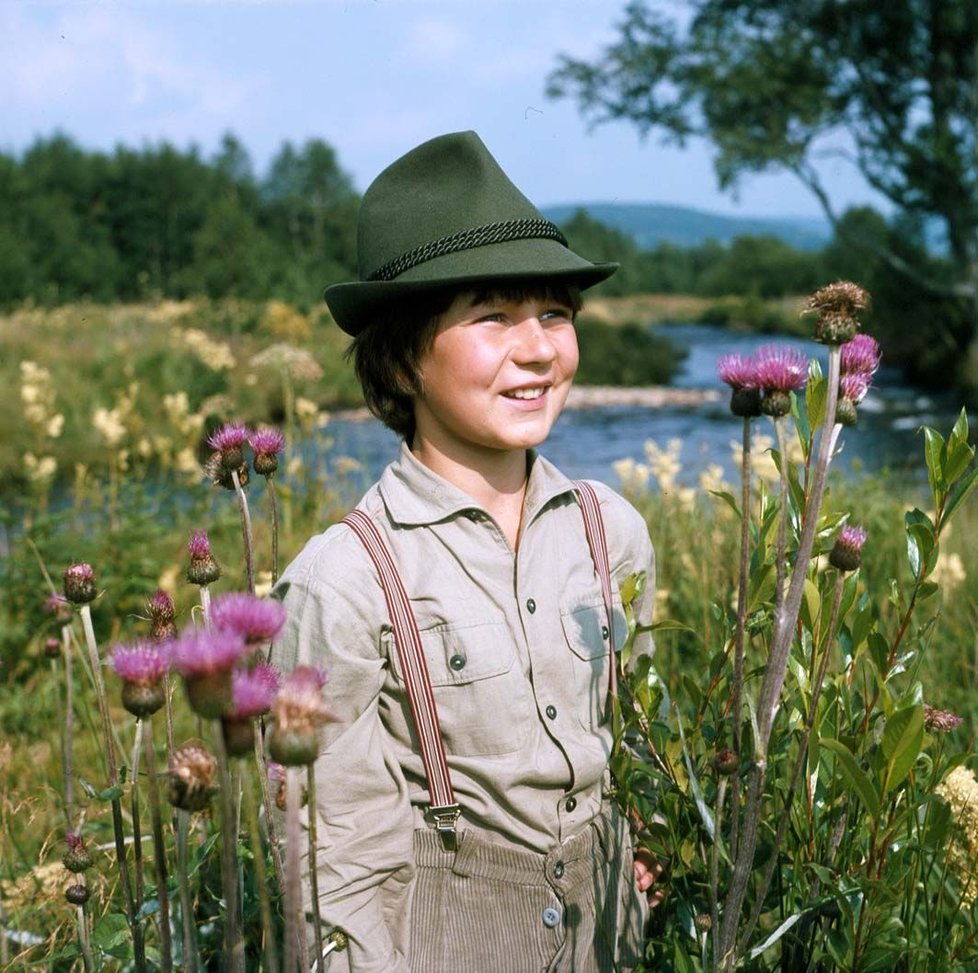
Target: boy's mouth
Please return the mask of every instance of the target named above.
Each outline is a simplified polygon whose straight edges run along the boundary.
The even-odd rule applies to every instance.
[[[501,393],[506,397],[524,400],[531,400],[539,398],[546,392],[547,388],[542,386],[535,387],[519,388]]]

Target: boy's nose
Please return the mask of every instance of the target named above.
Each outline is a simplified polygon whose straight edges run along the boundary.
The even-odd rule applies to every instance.
[[[529,316],[518,325],[518,335],[517,358],[523,362],[551,362],[556,356],[556,350],[547,332],[537,316]]]

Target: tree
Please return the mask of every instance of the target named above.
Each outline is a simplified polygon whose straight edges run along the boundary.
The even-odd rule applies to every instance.
[[[837,232],[845,228],[819,173],[818,162],[828,150],[844,154],[899,213],[941,222],[947,241],[947,260],[920,262],[877,239],[878,257],[909,286],[963,319],[945,329],[958,335],[958,346],[944,365],[967,363],[957,372],[960,383],[978,393],[978,28],[978,5],[972,0],[734,0],[685,0],[690,17],[682,24],[654,10],[645,0],[633,0],[625,9],[618,39],[593,64],[562,56],[547,85],[551,97],[575,97],[583,114],[595,123],[618,118],[633,122],[644,136],[654,132],[682,146],[691,137],[704,136],[716,146],[715,167],[721,187],[731,188],[746,174],[782,169],[791,172],[815,195]]]

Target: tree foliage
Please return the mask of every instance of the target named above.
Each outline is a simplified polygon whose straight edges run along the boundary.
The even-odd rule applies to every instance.
[[[576,98],[583,114],[595,123],[618,118],[634,123],[643,135],[655,133],[681,145],[697,135],[709,139],[716,148],[715,167],[721,187],[731,188],[746,174],[781,169],[793,173],[817,198],[838,231],[852,231],[834,205],[817,167],[828,151],[846,156],[903,219],[937,221],[946,240],[946,259],[932,261],[897,234],[850,238],[853,245],[873,254],[898,287],[908,288],[919,302],[954,318],[943,331],[955,337],[940,367],[958,363],[961,382],[978,389],[978,356],[974,355],[978,301],[978,8],[972,0],[849,0],[798,0],[686,0],[682,24],[643,0],[633,0],[625,8],[617,40],[591,63],[562,56],[549,81],[550,95]]]

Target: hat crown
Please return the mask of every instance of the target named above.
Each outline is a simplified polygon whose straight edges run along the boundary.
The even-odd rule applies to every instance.
[[[469,131],[440,136],[425,142],[397,160],[377,176],[363,197],[358,224],[358,259],[360,280],[370,280],[382,268],[406,254],[444,239],[500,222],[522,220],[542,220],[541,214],[510,180],[475,132]]]

